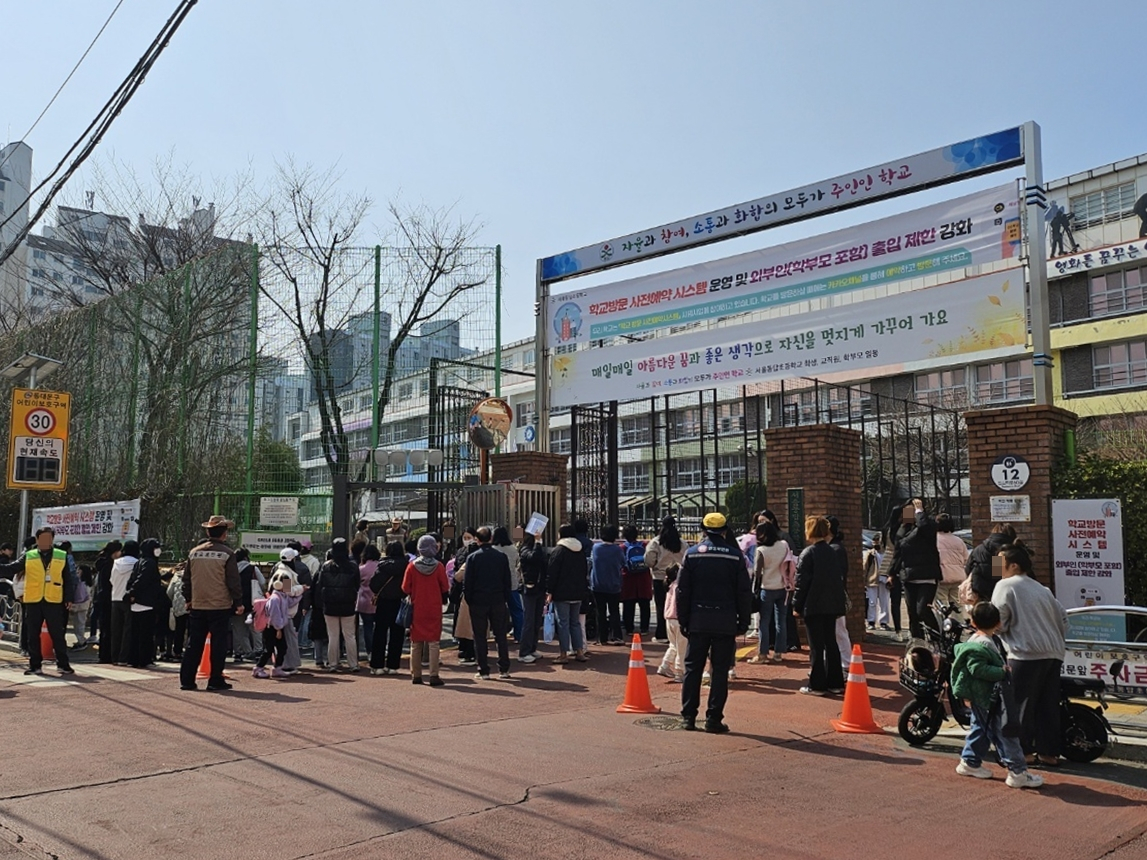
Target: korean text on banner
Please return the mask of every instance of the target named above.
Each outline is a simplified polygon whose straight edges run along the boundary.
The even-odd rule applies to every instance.
[[[1065,608],[1106,605],[1122,605],[1125,601],[1125,587],[1121,505],[1119,499],[1052,500],[1053,539],[1055,566],[1055,590],[1057,598]],[[1072,618],[1072,626],[1076,639],[1084,624],[1097,641],[1122,641],[1126,634],[1124,617],[1121,613],[1097,614],[1093,617]]]
[[[589,246],[542,259],[541,279],[551,281],[586,273],[799,220],[818,214],[863,204],[1022,163],[1021,126],[993,133],[776,194]]]
[[[555,356],[552,363],[552,404],[559,406],[642,398],[759,381],[851,372],[869,368],[886,368],[888,373],[913,370],[912,363],[954,357],[982,360],[1014,355],[1026,350],[1026,332],[1023,275],[1018,268],[975,278],[825,310],[598,349],[588,349]]]
[[[100,550],[109,540],[138,540],[141,499],[135,499],[130,501],[104,502],[45,508],[35,508],[32,512],[32,533],[42,527],[48,526],[54,530],[57,542],[70,541],[74,551],[85,552]]]
[[[1019,205],[1015,186],[1010,184],[861,225],[770,248],[551,297],[546,304],[551,345],[559,345],[633,334],[740,314],[996,261],[1017,256],[1020,239]]]
[[[287,547],[288,543],[295,542],[301,543],[310,539],[310,535],[305,533],[286,533],[255,531],[245,531],[239,537],[239,546],[248,549],[251,561],[256,562],[278,561],[281,550]]]

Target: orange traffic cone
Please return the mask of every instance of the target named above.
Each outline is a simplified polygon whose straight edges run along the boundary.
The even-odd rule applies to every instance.
[[[40,634],[41,653],[43,660],[55,660],[56,656],[52,640],[45,622],[42,626]]]
[[[635,633],[633,638],[624,701],[617,709],[618,713],[656,714],[661,712],[660,708],[652,704],[640,635]]]
[[[200,664],[197,673],[197,678],[210,678],[211,672],[211,637],[208,633],[206,639]]]
[[[838,720],[834,719],[829,722],[837,732],[848,733],[883,733],[883,728],[875,723],[870,702],[860,646],[857,644],[853,646],[843,708],[842,718]]]

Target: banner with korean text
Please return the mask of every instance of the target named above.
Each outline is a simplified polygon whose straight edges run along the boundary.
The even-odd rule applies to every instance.
[[[1020,237],[1019,204],[1015,184],[1009,184],[857,226],[761,250],[550,297],[546,305],[551,346],[629,335],[729,316],[997,261],[1018,256]]]
[[[740,385],[759,381],[852,372],[870,368],[885,368],[889,373],[913,369],[912,363],[959,356],[963,360],[987,360],[1019,354],[1026,349],[1025,295],[1022,269],[1016,269],[825,310],[598,349],[590,349],[554,356],[551,382],[554,407],[673,394],[722,385]]]
[[[138,540],[141,499],[124,501],[104,502],[45,508],[35,508],[32,512],[32,533],[45,525],[54,529],[56,542],[70,541],[74,551],[87,552],[99,550],[110,540]]]
[[[1117,606],[1125,604],[1125,578],[1121,506],[1119,499],[1052,500],[1052,517],[1056,597],[1065,608],[1108,605]],[[1124,617],[1119,613],[1083,615],[1073,620],[1074,635],[1078,638],[1086,636],[1097,641],[1123,641],[1126,634]]]

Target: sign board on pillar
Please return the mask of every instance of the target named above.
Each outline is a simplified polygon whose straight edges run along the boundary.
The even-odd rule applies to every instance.
[[[787,503],[787,512],[788,532],[796,544],[798,550],[804,547],[805,539],[804,522],[805,518],[804,501],[804,492],[803,488],[790,488],[786,489]]]
[[[18,388],[13,390],[9,443],[9,465],[7,484],[8,489],[63,491],[67,485],[67,451],[70,414],[70,393]]]
[[[1021,522],[1031,522],[1031,497],[1027,495],[1007,495],[1005,496],[990,496],[990,503],[991,521],[1004,523]]]
[[[1030,468],[1027,462],[1022,456],[1015,454],[1006,454],[997,458],[991,469],[991,477],[993,482],[998,488],[1007,492],[1016,492],[1023,489],[1030,479]]]

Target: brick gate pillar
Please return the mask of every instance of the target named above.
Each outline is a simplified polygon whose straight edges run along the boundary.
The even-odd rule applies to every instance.
[[[536,451],[519,451],[504,453],[490,453],[491,479],[495,482],[505,481],[554,486],[558,488],[558,510],[564,513],[567,509],[568,491],[568,465],[569,459],[568,455]],[[553,533],[556,539],[557,528],[561,523],[555,523]]]
[[[849,571],[847,586],[852,608],[846,617],[850,636],[854,643],[863,641],[864,629],[865,584],[862,569],[862,526],[861,431],[831,424],[820,424],[769,429],[764,432],[766,454],[767,498],[782,527],[788,528],[788,489],[803,488],[804,515],[833,515],[838,518],[849,554]],[[803,523],[800,535],[792,535],[803,543]]]
[[[969,454],[972,541],[978,543],[989,535],[992,525],[991,496],[1017,496],[1030,498],[1030,522],[1013,522],[1018,537],[1032,550],[1036,579],[1054,590],[1054,567],[1051,510],[1051,479],[1053,470],[1063,458],[1065,432],[1076,427],[1077,415],[1053,406],[1024,406],[976,411],[965,413]],[[992,468],[998,459],[1007,455],[1017,455],[1026,460],[1030,473],[1027,484],[1019,489],[1001,489],[993,482]]]

